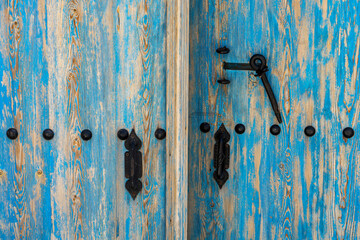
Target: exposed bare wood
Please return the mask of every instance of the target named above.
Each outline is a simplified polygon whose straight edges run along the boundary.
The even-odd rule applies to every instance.
[[[166,199],[167,206],[166,227],[166,235],[167,239],[187,239],[187,219],[188,155],[188,91],[189,61],[189,0],[175,0],[167,2],[167,71],[166,82],[167,96],[166,100],[167,106],[167,141],[166,178],[167,182]]]

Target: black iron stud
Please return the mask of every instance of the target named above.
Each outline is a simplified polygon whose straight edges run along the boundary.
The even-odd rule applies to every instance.
[[[216,81],[218,82],[218,83],[226,85],[230,84],[230,80],[225,79],[221,79]]]
[[[230,49],[224,46],[225,47],[221,47],[217,49],[216,48],[216,52],[220,54],[228,54],[230,51]]]
[[[353,137],[355,133],[353,129],[350,127],[348,127],[343,130],[343,135],[344,137],[349,139]]]
[[[92,137],[92,132],[90,130],[86,129],[82,131],[81,134],[81,138],[85,141],[87,141],[91,139]]]
[[[7,130],[6,134],[9,139],[14,140],[18,137],[18,132],[15,128],[11,128]]]
[[[278,125],[273,125],[272,127],[271,125],[270,131],[272,135],[276,136],[280,134],[281,130],[280,126]]]
[[[314,127],[312,126],[307,126],[304,130],[305,135],[309,137],[311,137],[315,135],[316,131]]]
[[[43,136],[45,140],[49,140],[53,139],[54,135],[54,134],[53,130],[49,129],[47,129],[43,131]]]
[[[205,122],[203,122],[200,126],[200,130],[204,133],[208,133],[210,131],[211,127],[209,123]]]
[[[155,132],[155,137],[159,140],[163,140],[166,136],[166,131],[164,129],[160,128],[158,128]]]
[[[237,124],[235,127],[235,132],[238,134],[243,134],[244,133],[246,129],[244,125],[242,124]]]
[[[118,138],[121,140],[126,140],[129,136],[129,132],[125,129],[120,129],[117,134]]]

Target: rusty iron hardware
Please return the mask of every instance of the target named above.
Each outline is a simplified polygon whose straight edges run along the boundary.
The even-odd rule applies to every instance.
[[[220,188],[221,189],[227,180],[228,180],[229,176],[228,172],[225,170],[229,168],[230,156],[230,148],[229,144],[227,144],[230,140],[230,135],[223,124],[222,124],[215,134],[214,137],[216,142],[214,148],[214,166],[215,170],[213,176],[217,183]]]
[[[222,67],[226,70],[252,71],[256,71],[256,76],[261,78],[260,79],[262,80],[263,84],[268,96],[272,107],[276,117],[279,123],[281,124],[282,122],[281,114],[279,110],[278,104],[276,100],[275,96],[268,80],[266,73],[268,69],[265,57],[259,54],[254,54],[251,58],[249,63],[232,63],[224,62]],[[230,82],[231,81],[225,79],[221,79],[217,81],[221,84],[229,84]]]
[[[125,187],[130,194],[133,199],[134,200],[142,189],[142,182],[139,180],[142,176],[142,153],[138,150],[140,150],[142,146],[142,142],[136,134],[134,128],[130,134],[127,138],[125,142],[125,147],[128,151],[125,152],[125,177],[128,179],[125,185]]]

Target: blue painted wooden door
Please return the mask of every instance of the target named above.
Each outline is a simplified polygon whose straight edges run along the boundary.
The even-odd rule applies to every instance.
[[[360,1],[304,0],[281,1],[277,0],[210,0],[206,1],[190,0],[190,74],[189,181],[189,239],[358,239],[360,234],[359,226],[360,222],[359,140],[359,78],[358,73],[360,40],[359,35]],[[270,133],[270,127],[277,122],[262,83],[254,72],[222,70],[222,62],[248,62],[253,54],[262,54],[267,58],[269,70],[266,74],[278,101],[283,121],[280,134],[275,136]],[[230,156],[229,178],[221,190],[214,179],[214,135],[222,123],[231,135],[230,144]],[[350,139],[344,138],[342,132],[347,126],[355,129],[355,136]],[[304,128],[310,125],[317,129],[314,137],[305,137]],[[240,123],[246,126],[245,134],[236,134],[233,127]],[[203,134],[198,127],[204,122],[209,122],[211,131]],[[226,45],[230,50],[229,54],[219,55],[215,50]],[[231,81],[230,85],[221,85],[216,81],[223,78]]]
[[[74,0],[5,0],[0,2],[0,124],[1,128],[0,141],[0,239],[165,239],[165,141],[155,140],[154,133],[158,127],[165,128],[165,82],[166,68],[165,45],[166,1],[132,0],[102,0],[96,1]],[[134,201],[125,189],[124,156],[124,142],[119,140],[116,133],[120,128],[125,128],[130,132],[133,128],[142,141],[143,189]],[[16,128],[19,134],[16,140],[7,139],[5,132],[10,128]],[[47,141],[42,136],[43,129],[51,128],[55,134],[54,139]],[[80,134],[83,129],[90,129],[93,135],[90,141],[81,140]]]

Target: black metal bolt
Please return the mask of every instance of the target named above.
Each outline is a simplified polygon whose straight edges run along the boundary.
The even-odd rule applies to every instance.
[[[216,48],[216,52],[220,54],[228,54],[230,51],[230,49],[224,46],[225,47],[221,47],[217,49]]]
[[[11,128],[7,130],[6,134],[9,139],[14,140],[18,137],[18,132],[15,128]]]
[[[272,135],[276,136],[280,134],[281,130],[280,126],[278,125],[273,125],[272,127],[271,125],[270,131]]]
[[[205,122],[203,122],[200,126],[200,130],[204,133],[208,133],[210,131],[211,127],[209,123]]]
[[[86,129],[82,131],[81,134],[81,138],[85,141],[89,141],[92,137],[92,132],[90,130]]]
[[[243,134],[244,133],[246,129],[244,125],[242,124],[237,124],[235,127],[235,132],[239,134]]]
[[[305,135],[309,137],[311,137],[315,135],[316,131],[314,127],[312,126],[307,126],[304,130]]]
[[[129,136],[129,132],[125,129],[120,129],[117,134],[118,138],[121,140],[126,140]]]
[[[225,85],[230,84],[230,80],[225,79],[224,79],[217,80],[218,83],[223,84]]]
[[[353,137],[355,133],[353,129],[350,127],[348,127],[343,130],[343,135],[344,137],[349,139]]]
[[[158,140],[162,140],[165,139],[166,135],[166,131],[164,129],[160,128],[158,128],[155,132],[155,136]]]
[[[54,134],[53,130],[49,129],[47,129],[43,131],[43,135],[44,139],[49,140],[53,139],[54,135]]]

